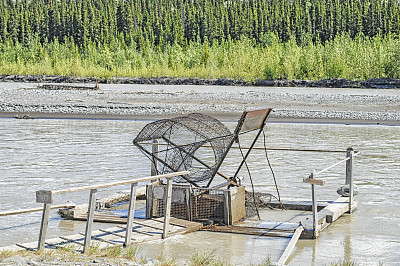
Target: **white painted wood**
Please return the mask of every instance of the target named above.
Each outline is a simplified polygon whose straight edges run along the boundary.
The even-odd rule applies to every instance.
[[[129,246],[131,243],[132,228],[132,224],[134,216],[136,199],[136,195],[137,183],[133,183],[135,184],[131,184],[130,200],[129,201],[128,215],[126,229],[125,243],[124,244],[125,246]]]
[[[166,193],[164,202],[165,202],[164,224],[163,229],[162,238],[164,239],[168,237],[169,230],[170,216],[171,209],[172,195],[172,179],[168,179]]]

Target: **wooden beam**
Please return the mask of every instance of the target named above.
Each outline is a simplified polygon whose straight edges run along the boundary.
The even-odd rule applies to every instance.
[[[167,238],[169,231],[170,215],[171,211],[172,193],[172,179],[168,179],[167,182],[166,194],[164,199],[165,205],[164,221],[162,237],[163,239]]]
[[[38,207],[38,208],[20,209],[21,210],[10,211],[0,212],[0,216],[7,216],[11,215],[27,213],[34,212],[42,211],[43,209],[43,207]],[[63,204],[59,205],[54,205],[50,207],[50,209],[67,208],[75,207],[77,205],[73,204]]]
[[[307,177],[303,178],[303,182],[306,183],[312,184],[313,185],[317,185],[324,186],[326,182],[325,180],[318,179],[314,178]]]
[[[345,213],[349,211],[349,197],[339,197],[339,198],[320,211],[319,214],[326,215],[326,222],[328,223],[332,223]],[[353,202],[353,207],[352,205],[353,211],[357,206],[356,202]]]
[[[47,232],[49,216],[50,214],[50,210],[51,204],[49,203],[44,203],[42,218],[39,236],[38,244],[37,249],[40,251],[44,249],[45,245],[45,240]]]
[[[105,188],[109,187],[114,186],[129,184],[142,182],[155,180],[165,178],[169,178],[182,175],[187,175],[191,173],[188,171],[182,171],[180,172],[176,172],[160,175],[152,176],[141,178],[130,180],[116,182],[106,183],[98,185],[85,186],[59,190],[53,191],[52,192],[53,195],[58,194],[68,193],[94,189]]]
[[[85,236],[84,243],[83,252],[85,252],[89,249],[91,240],[92,232],[93,219],[94,215],[95,205],[96,200],[95,196],[96,196],[97,189],[91,189],[90,192],[89,203],[89,207],[87,216],[87,220],[85,232]]]
[[[133,183],[132,185],[131,183],[131,188],[129,204],[127,222],[126,229],[126,233],[125,242],[124,244],[125,246],[129,246],[131,243],[132,228],[132,224],[134,216],[136,199],[136,193],[137,183]]]
[[[304,229],[303,226],[299,226],[295,231],[288,245],[283,253],[277,263],[277,265],[285,265],[286,262],[293,250],[300,236]]]

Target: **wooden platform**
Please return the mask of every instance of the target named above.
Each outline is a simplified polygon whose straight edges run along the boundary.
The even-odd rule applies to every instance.
[[[132,231],[132,244],[136,244],[154,240],[161,239],[163,228],[163,218],[158,218],[156,219],[134,219]],[[100,229],[92,232],[92,246],[102,249],[109,247],[115,247],[124,245],[125,233],[125,226],[121,225],[105,229]],[[84,240],[84,236],[83,232],[78,234],[70,235],[46,240],[45,248],[49,249],[64,248],[73,249],[77,251],[82,251]],[[184,234],[202,229],[202,223],[193,222],[170,217],[169,236],[180,234]],[[5,247],[0,247],[0,252],[5,251],[32,250],[37,250],[38,241],[27,243],[18,243],[14,245]],[[123,223],[121,219],[120,223]]]
[[[285,205],[285,210],[267,210],[261,220],[246,220],[233,226],[221,226],[215,225],[206,227],[201,230],[208,230],[206,231],[233,233],[277,237],[282,237],[291,238],[296,230],[300,225],[303,226],[303,230],[300,236],[303,239],[309,239],[314,238],[313,233],[313,223],[312,214],[310,210],[311,206],[308,202],[302,201],[296,201],[292,203],[286,200]],[[349,211],[349,197],[340,197],[336,200],[327,202],[318,203],[318,224],[317,235],[341,216],[345,213]],[[357,205],[354,201],[352,210],[356,210]]]

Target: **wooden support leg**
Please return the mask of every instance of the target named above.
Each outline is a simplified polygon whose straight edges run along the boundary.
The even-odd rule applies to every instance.
[[[44,249],[45,245],[45,240],[48,226],[48,222],[50,213],[50,210],[51,204],[47,203],[44,203],[44,206],[43,211],[41,224],[39,236],[38,245],[37,249],[40,251]]]
[[[311,186],[312,188],[312,203],[313,221],[313,238],[316,238],[318,234],[318,223],[317,214],[318,210],[317,205],[317,200],[316,196],[315,185],[312,184]]]
[[[132,224],[134,216],[135,209],[136,197],[137,183],[132,183],[131,186],[130,198],[129,202],[128,215],[126,229],[126,233],[124,245],[128,247],[131,243],[132,228]]]
[[[188,221],[189,221],[193,220],[191,218],[191,189],[190,187],[186,187],[185,192],[185,196],[186,212],[186,217]]]
[[[346,185],[350,186],[349,187],[349,213],[352,213],[353,209],[353,199],[354,193],[353,174],[353,166],[354,156],[354,152],[352,148],[348,148],[347,151],[347,157],[349,158],[346,162]]]
[[[87,219],[84,243],[83,252],[86,252],[90,246],[91,239],[92,233],[93,218],[94,216],[96,196],[97,189],[91,189],[90,192],[89,203]]]
[[[167,182],[167,186],[165,198],[164,203],[165,201],[165,206],[164,221],[162,238],[164,239],[167,238],[168,233],[169,229],[170,215],[171,210],[172,192],[172,178],[169,178]]]
[[[151,176],[154,176],[158,174],[158,162],[153,155],[151,167]],[[158,156],[158,142],[157,140],[153,140],[152,147],[152,154],[156,154],[154,155]]]

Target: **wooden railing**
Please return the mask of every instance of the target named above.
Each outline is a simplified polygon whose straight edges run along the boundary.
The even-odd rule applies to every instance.
[[[163,231],[162,238],[166,238],[168,233],[168,229],[170,217],[172,185],[172,177],[183,175],[188,175],[190,171],[184,171],[180,172],[176,172],[162,175],[153,176],[130,180],[107,183],[96,185],[85,186],[51,191],[47,190],[41,190],[36,192],[36,202],[44,204],[41,224],[37,250],[43,250],[45,246],[45,241],[48,225],[50,210],[53,203],[53,195],[76,192],[90,190],[90,194],[84,242],[83,251],[84,253],[90,246],[92,231],[93,220],[94,214],[97,189],[128,184],[131,184],[127,223],[126,228],[126,233],[124,245],[127,246],[131,244],[132,224],[134,216],[136,197],[136,189],[138,183],[156,180],[165,178],[167,181],[167,192],[165,196],[165,207]]]

